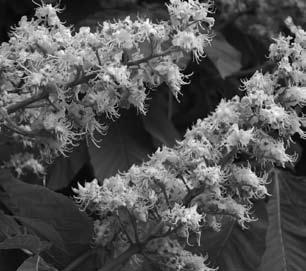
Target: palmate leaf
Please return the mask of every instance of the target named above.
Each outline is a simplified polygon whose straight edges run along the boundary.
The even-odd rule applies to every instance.
[[[267,247],[259,271],[302,271],[306,270],[306,177],[297,177],[287,172],[278,170],[274,174],[274,190],[268,204],[269,221],[269,225],[266,238]]]
[[[233,219],[226,217],[223,219],[221,231],[219,232],[215,232],[211,230],[206,230],[202,232],[201,245],[201,253],[204,255],[208,254],[211,265],[215,267],[219,267],[218,271],[257,271],[258,267],[260,264],[265,248],[265,236],[267,228],[267,215],[264,200],[259,200],[254,205],[254,215],[258,220],[250,223],[249,222],[248,229],[242,229]]]
[[[43,241],[40,240],[37,236],[29,234],[22,234],[7,238],[2,242],[0,242],[0,249],[24,249],[34,254],[38,254],[42,251],[50,247],[51,244],[47,242]]]
[[[169,147],[173,147],[177,140],[181,139],[181,135],[175,127],[171,119],[172,112],[168,112],[171,108],[169,110],[169,99],[174,99],[171,95],[169,98],[169,89],[164,86],[160,86],[158,91],[152,93],[152,98],[148,101],[148,105],[149,109],[146,115],[142,117],[144,128],[152,137],[156,146],[165,145]],[[167,114],[170,113],[170,116]]]
[[[72,200],[60,194],[41,186],[28,184],[20,181],[14,178],[6,171],[2,171],[0,175],[0,187],[6,195],[6,197],[1,197],[0,200],[14,215],[19,217],[20,222],[24,223],[40,236],[53,244],[52,248],[44,252],[43,257],[59,268],[63,268],[83,252],[89,249],[92,239],[93,229],[92,221],[87,217],[85,213],[80,212]],[[40,229],[46,224],[50,225],[48,228],[53,230],[46,233],[46,229]],[[52,233],[59,233],[52,236]],[[60,243],[63,239],[64,244]],[[64,247],[67,248],[66,254]]]
[[[0,270],[11,271],[15,271],[20,264],[27,256],[22,250],[19,249],[22,247],[18,247],[18,249],[0,249]],[[12,216],[8,215],[6,215],[1,209],[0,211],[0,242],[1,242],[5,241],[8,237],[12,236],[16,236],[22,234],[23,231],[24,233],[24,228],[22,228]],[[0,193],[0,200],[3,195],[3,193]],[[38,243],[38,246],[40,246],[40,243]]]
[[[140,164],[149,154],[153,152],[153,148],[150,136],[144,129],[140,117],[136,115],[133,110],[123,111],[121,118],[113,122],[109,123],[109,127],[106,135],[100,135],[101,142],[99,144],[99,148],[91,143],[89,146],[90,161],[93,167],[95,176],[100,180],[102,180],[116,174],[119,171],[124,171],[134,164]]]
[[[49,167],[46,181],[47,187],[53,190],[59,190],[69,186],[72,180],[89,159],[89,156],[86,143],[81,141],[80,145],[75,148],[72,153],[68,153],[68,157],[58,156],[55,160]]]
[[[15,218],[28,228],[34,231],[37,235],[43,239],[50,241],[54,246],[66,253],[68,253],[64,243],[64,241],[59,233],[52,225],[41,220],[41,219],[16,216],[15,217]]]
[[[0,212],[0,242],[2,242],[8,236],[12,236],[21,233],[21,231],[20,226],[12,216],[6,215],[1,209]]]
[[[57,271],[57,269],[49,265],[39,256],[34,256],[25,260],[22,265],[21,264],[17,270],[18,271]]]

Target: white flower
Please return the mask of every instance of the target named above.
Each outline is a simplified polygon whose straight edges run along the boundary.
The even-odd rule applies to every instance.
[[[176,64],[172,63],[169,61],[165,62],[162,62],[157,65],[153,70],[157,71],[160,76],[164,78],[165,81],[169,87],[175,97],[178,98],[179,93],[180,95],[181,86],[185,84],[188,84],[188,82],[184,81],[184,77],[189,77],[181,73],[179,68]]]
[[[224,143],[228,150],[232,149],[232,147],[240,147],[244,148],[248,146],[248,145],[254,138],[254,132],[253,134],[254,129],[247,129],[249,130],[239,129],[239,128],[237,123],[234,123],[229,130]]]
[[[57,15],[57,12],[60,10],[50,5],[52,4],[48,4],[46,5],[42,5],[42,6],[37,8],[35,14],[35,16],[41,19],[46,18],[49,26],[57,26],[61,24],[59,19]]]
[[[204,51],[204,47],[205,47],[209,44],[210,40],[209,36],[204,34],[196,36],[193,32],[189,31],[178,31],[178,33],[174,35],[172,42],[173,45],[179,47],[183,49],[187,52],[193,52],[193,55],[197,62],[199,61],[201,57],[203,57],[205,53]]]

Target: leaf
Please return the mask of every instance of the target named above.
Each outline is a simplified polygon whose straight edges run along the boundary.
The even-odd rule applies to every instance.
[[[20,263],[23,262],[24,258],[26,255],[22,250],[18,249],[10,249],[8,250],[0,250],[0,265],[1,269],[0,270],[11,271],[15,271]],[[0,242],[4,241],[8,236],[15,236],[21,234],[21,228],[20,226],[15,220],[12,216],[6,215],[1,209],[0,211]],[[1,199],[1,194],[0,197]]]
[[[23,252],[22,250],[18,249],[12,249],[8,250],[0,250],[0,263],[1,271],[16,271],[17,269],[24,260],[28,258],[28,255]]]
[[[5,239],[4,241],[0,243],[0,249],[25,249],[32,252],[34,254],[38,254],[42,251],[50,247],[50,243],[42,241],[36,236],[28,234],[21,234],[23,235],[19,235]]]
[[[152,98],[149,103],[149,109],[147,113],[143,118],[143,124],[146,131],[158,142],[157,146],[163,145],[167,145],[165,146],[171,147],[175,144],[177,140],[182,139],[179,133],[175,127],[172,121],[167,117],[168,109],[168,104],[167,97],[163,91],[153,92]]]
[[[49,265],[39,256],[33,256],[35,257],[31,257],[25,260],[21,266],[16,270],[18,271],[57,271],[57,269]]]
[[[0,212],[0,241],[3,241],[7,236],[16,235],[20,233],[20,227],[13,217],[5,214],[4,213],[1,209]]]
[[[27,217],[15,216],[21,223],[31,229],[39,236],[49,241],[55,246],[61,250],[66,253],[68,253],[63,240],[61,236],[55,229],[52,225],[45,222],[40,219],[28,218]]]
[[[205,51],[209,59],[213,62],[215,66],[218,70],[222,78],[224,79],[228,76],[240,70],[242,66],[241,63],[241,53],[228,43],[224,36],[219,32],[217,32],[211,43],[211,46],[205,47]]]
[[[268,203],[269,225],[266,238],[267,244],[267,248],[262,261],[260,268],[261,271],[300,271],[305,270],[306,262],[306,203],[305,199],[306,191],[306,177],[297,177],[288,172],[277,170],[274,174],[274,188],[272,196]]]
[[[14,215],[28,218],[39,219],[43,222],[52,225],[62,238],[69,254],[64,253],[53,247],[46,252],[51,259],[61,268],[65,266],[82,252],[88,249],[92,240],[93,227],[92,222],[86,215],[86,214],[79,211],[78,207],[74,204],[72,200],[62,195],[52,191],[47,188],[41,186],[28,184],[21,182],[9,175],[8,171],[2,171],[0,174],[0,186],[5,191],[9,198],[4,198],[4,203]],[[52,239],[56,239],[54,235]]]
[[[53,190],[59,190],[68,186],[71,182],[73,178],[85,164],[85,163],[89,161],[89,156],[86,143],[82,142],[69,156],[70,157],[65,157],[61,156],[56,159],[52,165],[48,168],[48,172],[46,181],[47,187]]]
[[[202,232],[201,247],[201,251],[203,255],[208,254],[209,260],[214,266],[218,266],[220,271],[256,271],[261,262],[261,259],[265,249],[265,236],[267,228],[267,217],[264,200],[255,202],[254,207],[254,216],[259,220],[249,223],[248,229],[243,230],[234,220],[227,217],[222,223],[222,227],[220,232],[216,232],[209,230]]]
[[[102,180],[116,174],[119,171],[124,171],[134,164],[141,163],[147,156],[149,154],[153,152],[152,143],[149,136],[142,126],[141,119],[131,110],[123,112],[125,113],[119,119],[109,124],[109,127],[106,135],[101,136],[101,142],[99,143],[100,149],[91,143],[89,146],[90,161],[93,167],[95,176],[100,180]]]
[[[13,141],[12,138],[3,134],[1,134],[0,137],[0,161],[8,161],[13,154],[16,153],[20,152],[24,149],[21,144],[18,143]]]

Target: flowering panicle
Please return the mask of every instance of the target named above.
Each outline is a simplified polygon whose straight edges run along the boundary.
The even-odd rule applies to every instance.
[[[170,20],[173,25],[176,29],[176,33],[173,37],[172,44],[177,47],[178,47],[187,52],[192,52],[195,60],[200,61],[198,60],[205,55],[204,47],[210,44],[211,38],[207,31],[214,25],[214,18],[208,16],[208,14],[212,13],[212,2],[202,3],[198,1],[190,0],[186,1],[178,0],[170,0],[170,4],[167,5],[170,16]],[[203,35],[204,32],[207,35]]]
[[[89,27],[81,27],[75,34],[71,28],[64,25],[58,17],[59,8],[46,3],[37,7],[34,18],[29,20],[24,16],[12,31],[9,42],[0,45],[0,89],[1,95],[0,104],[4,110],[2,114],[2,123],[15,132],[23,135],[23,137],[33,141],[33,146],[39,146],[40,154],[53,156],[67,152],[76,144],[83,135],[88,136],[95,142],[94,132],[106,133],[106,126],[99,122],[101,115],[114,120],[120,116],[119,109],[131,106],[136,107],[139,112],[146,114],[147,88],[156,87],[164,81],[168,84],[174,96],[178,97],[182,85],[187,83],[178,64],[187,53],[193,52],[197,60],[204,55],[204,48],[210,41],[209,33],[214,21],[210,16],[209,5],[196,0],[187,2],[181,1],[172,1],[168,4],[171,20],[154,23],[148,19],[133,20],[129,17],[113,22],[105,22],[93,33]],[[191,44],[187,44],[189,35],[195,35]],[[24,125],[30,130],[23,130]]]
[[[305,70],[301,65],[301,57],[306,51],[306,35],[304,31],[291,25],[291,29],[297,35],[293,40],[280,38],[270,49],[270,57],[280,65],[273,73],[264,74],[257,72],[249,79],[244,82],[242,88],[245,94],[241,99],[237,96],[228,101],[222,100],[214,112],[206,118],[198,121],[185,135],[184,139],[173,148],[162,147],[141,165],[132,167],[126,172],[104,180],[99,186],[95,180],[92,187],[89,183],[74,190],[82,206],[88,205],[91,210],[99,211],[101,222],[109,223],[107,216],[117,216],[122,208],[126,209],[132,216],[130,224],[135,226],[134,232],[145,246],[143,252],[157,262],[163,270],[210,270],[205,264],[205,258],[193,255],[182,248],[184,243],[193,244],[199,241],[202,226],[219,230],[224,216],[231,217],[239,222],[242,227],[247,228],[247,223],[254,220],[251,214],[252,200],[262,198],[269,194],[266,187],[269,169],[275,165],[284,167],[296,160],[296,155],[289,155],[286,151],[295,133],[305,138],[304,129],[305,119],[300,109],[304,102],[305,81],[296,80],[296,70],[305,76]],[[170,14],[177,20],[189,21],[190,15],[183,16],[175,4]],[[193,1],[188,1],[185,8],[190,11],[193,6]],[[285,70],[282,65],[288,57],[289,69]],[[120,242],[120,235],[116,235],[114,242]]]

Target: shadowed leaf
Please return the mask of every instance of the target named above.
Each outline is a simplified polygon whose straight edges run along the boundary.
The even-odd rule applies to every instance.
[[[31,229],[39,236],[49,241],[55,246],[65,252],[68,253],[63,240],[60,234],[55,230],[54,226],[43,221],[39,219],[30,218],[18,216],[15,216],[21,223]]]
[[[248,224],[248,229],[242,229],[233,219],[226,217],[223,220],[220,232],[216,232],[208,230],[203,232],[201,242],[202,246],[201,251],[204,255],[209,254],[209,260],[214,266],[218,266],[220,271],[256,271],[261,262],[262,257],[265,249],[265,236],[267,228],[267,215],[264,200],[255,202],[254,207],[254,216],[259,219]]]
[[[160,91],[153,93],[152,98],[149,102],[149,109],[147,113],[143,118],[143,123],[146,130],[153,138],[153,139],[157,140],[158,146],[163,145],[167,145],[165,146],[171,147],[175,144],[176,140],[182,139],[179,133],[175,127],[172,121],[168,117],[168,103],[167,98],[169,98],[165,91],[170,91],[166,88],[161,88]]]
[[[24,261],[22,265],[16,270],[18,271],[57,271],[57,269],[48,265],[40,256],[34,256],[36,257],[31,257]]]
[[[89,159],[89,157],[86,143],[82,142],[69,156],[70,157],[65,157],[61,156],[56,159],[48,169],[47,180],[46,178],[47,187],[53,190],[59,190],[68,186],[74,177]]]
[[[95,176],[100,180],[102,180],[116,174],[119,171],[124,171],[134,164],[141,163],[153,150],[150,136],[143,128],[140,118],[133,113],[135,111],[128,110],[122,115],[119,120],[109,124],[109,127],[106,135],[101,136],[101,142],[99,143],[100,149],[91,143],[89,146],[90,159],[93,167]]]
[[[25,249],[32,252],[34,254],[38,254],[42,251],[50,247],[50,243],[42,241],[36,236],[28,234],[21,234],[23,235],[19,235],[12,237],[7,238],[2,242],[0,244],[0,249]]]
[[[305,199],[306,191],[306,177],[297,177],[287,172],[277,170],[274,174],[274,190],[268,204],[269,222],[269,226],[266,238],[267,246],[260,269],[260,271],[301,271],[305,270],[306,264],[306,203]]]
[[[241,53],[237,50],[231,45],[230,45],[222,34],[218,32],[212,41],[211,46],[205,47],[205,51],[208,57],[214,64],[223,79],[232,74],[240,70],[242,66],[241,63]]]
[[[53,226],[56,231],[60,234],[68,251],[68,254],[53,247],[46,252],[49,258],[44,258],[53,262],[57,267],[62,268],[85,250],[89,249],[92,239],[92,222],[85,213],[80,212],[78,208],[72,200],[58,193],[53,192],[47,188],[41,186],[28,184],[23,182],[21,182],[14,178],[6,171],[2,171],[0,177],[0,186],[9,197],[5,197],[3,202],[14,215],[34,219],[38,219],[45,223]],[[52,236],[53,241],[58,239],[58,236]]]

